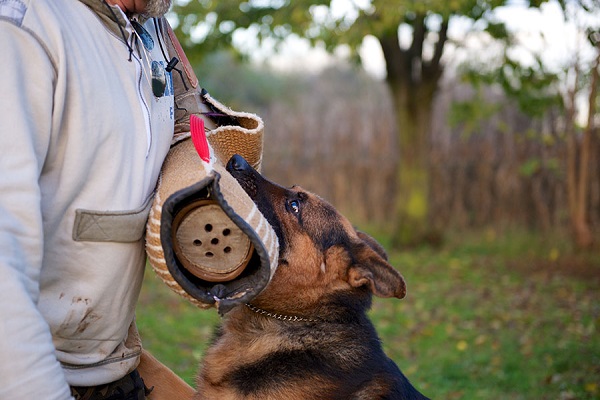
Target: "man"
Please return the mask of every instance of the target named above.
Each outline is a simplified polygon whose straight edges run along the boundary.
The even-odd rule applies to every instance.
[[[169,8],[171,0],[1,0],[0,5],[0,52],[3,66],[0,81],[0,320],[0,399],[41,399],[48,400],[78,398],[144,399],[144,386],[135,370],[142,350],[134,321],[134,310],[142,281],[145,258],[143,240],[145,220],[161,166],[173,138],[174,110],[172,77],[162,21],[151,17],[161,17]]]

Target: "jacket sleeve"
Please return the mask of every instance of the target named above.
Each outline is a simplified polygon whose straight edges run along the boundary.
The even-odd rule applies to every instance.
[[[71,399],[70,390],[56,356],[49,327],[37,308],[39,293],[39,279],[43,256],[42,194],[39,183],[52,126],[53,88],[56,73],[51,60],[44,47],[28,32],[4,19],[0,19],[0,52],[5,66],[0,74],[0,86],[2,93],[0,102],[0,321],[0,399],[45,399],[58,400]]]

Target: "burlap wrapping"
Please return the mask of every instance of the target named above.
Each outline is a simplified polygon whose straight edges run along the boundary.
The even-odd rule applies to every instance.
[[[223,166],[235,154],[241,154],[255,169],[260,170],[263,140],[263,122],[257,115],[232,111],[214,99],[203,89],[198,86],[198,80],[182,48],[168,22],[163,18],[160,23],[169,55],[176,55],[179,61],[172,74],[175,97],[173,146],[163,165],[147,226],[146,245],[149,262],[156,273],[171,289],[202,309],[217,306],[221,313],[240,303],[248,302],[264,288],[272,276],[277,265],[279,248],[276,234],[245,192]],[[241,273],[229,280],[217,282],[204,280],[186,270],[184,264],[194,262],[192,252],[186,253],[179,260],[174,247],[174,227],[178,213],[186,210],[189,203],[208,198],[212,205],[201,213],[219,226],[234,226],[249,238],[249,261]],[[210,162],[202,161],[190,140],[190,118],[192,114],[202,118],[207,129],[206,136],[212,149]],[[219,237],[225,251],[229,245],[225,240],[235,240],[235,234]],[[235,270],[236,266],[219,265],[221,271]],[[200,263],[200,267],[208,270],[213,267]]]
[[[211,102],[210,106],[229,116],[240,125],[230,126],[221,126],[205,134],[212,149],[211,161],[207,163],[200,159],[189,135],[180,135],[176,144],[171,149],[163,165],[147,226],[146,247],[150,264],[159,277],[174,291],[199,307],[206,308],[216,305],[221,313],[227,312],[230,308],[238,304],[248,302],[266,286],[275,271],[279,250],[276,234],[250,198],[223,166],[224,160],[237,153],[244,157],[256,168],[260,168],[262,149],[262,122],[258,117],[245,113],[236,113],[210,98],[206,93],[202,93],[205,100]],[[187,269],[174,250],[172,225],[178,213],[192,202],[201,199],[209,199],[220,208],[211,218],[225,219],[224,224],[234,224],[249,238],[253,248],[250,260],[239,276],[227,282],[210,282],[199,278]]]

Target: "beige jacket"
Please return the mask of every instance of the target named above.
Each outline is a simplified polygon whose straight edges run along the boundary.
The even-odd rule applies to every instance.
[[[116,380],[136,367],[141,346],[134,325],[134,309],[142,281],[145,259],[143,243],[144,224],[159,171],[172,139],[174,111],[172,85],[167,85],[164,97],[154,97],[148,76],[152,59],[165,64],[167,59],[160,49],[153,19],[143,24],[153,37],[154,47],[149,51],[138,49],[139,40],[133,39],[134,51],[131,55],[106,5],[100,0],[2,0],[0,4],[0,53],[3,67],[0,73],[0,275],[0,399],[70,399],[68,384],[89,386]],[[113,8],[126,36],[130,38],[132,27],[120,10]]]

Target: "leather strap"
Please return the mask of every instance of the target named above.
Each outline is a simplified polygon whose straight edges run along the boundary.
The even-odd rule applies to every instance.
[[[182,66],[188,81],[189,85],[194,89],[198,87],[198,79],[195,74],[191,65],[184,51],[173,30],[167,21],[163,18],[163,26],[167,32],[170,44],[174,50]]]

